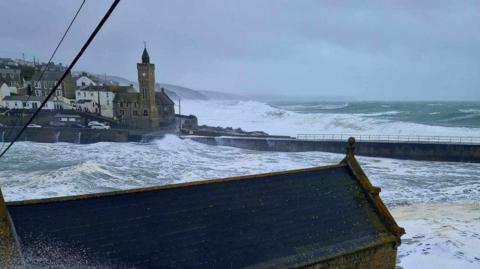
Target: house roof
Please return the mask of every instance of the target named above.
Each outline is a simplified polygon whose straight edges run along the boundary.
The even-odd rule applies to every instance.
[[[379,189],[371,185],[353,156],[352,145],[348,156],[338,165],[230,178],[178,184],[106,193],[7,203],[8,208],[23,249],[30,249],[38,236],[80,251],[83,255],[100,263],[148,268],[168,267],[231,268],[253,267],[258,268],[286,268],[307,266],[349,253],[381,245],[399,243],[400,237],[404,232],[395,222],[378,196]]]
[[[171,98],[167,95],[163,87],[161,91],[162,92],[157,92],[155,93],[156,103],[158,105],[173,105],[175,104]]]
[[[79,99],[81,100],[76,100],[77,105],[78,104],[82,104],[92,102],[94,101],[87,99]]]
[[[74,118],[81,118],[81,116],[77,114],[57,114],[53,116],[57,118],[63,117]]]
[[[53,71],[47,70],[43,75],[41,80],[44,81],[58,81],[62,76],[64,72],[62,71]],[[42,72],[41,71],[37,71],[34,76],[33,75],[32,81],[38,81]]]
[[[19,101],[26,102],[27,100],[30,101],[43,101],[45,97],[36,96],[20,95],[14,95],[10,96],[5,96],[3,100],[6,101]]]
[[[139,102],[140,98],[140,94],[136,92],[119,91],[115,96],[113,102]]]
[[[18,76],[19,76],[21,72],[20,69],[4,68],[0,68],[0,74],[12,74]]]
[[[96,91],[115,92],[113,93],[122,92],[134,92],[134,88],[130,86],[126,86],[108,85],[94,85],[96,86],[91,85],[87,85],[79,88],[78,90],[83,91],[91,91],[98,92]]]

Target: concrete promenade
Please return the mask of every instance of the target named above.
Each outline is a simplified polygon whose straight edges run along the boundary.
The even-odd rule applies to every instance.
[[[362,156],[380,157],[400,159],[432,161],[465,162],[480,163],[480,143],[471,143],[466,141],[460,142],[455,142],[454,139],[446,141],[436,140],[427,141],[420,139],[413,141],[403,141],[399,139],[395,141],[391,139],[387,141],[382,141],[377,138],[376,140],[357,139],[356,148],[356,154]],[[265,138],[231,137],[225,136],[219,137],[197,136],[184,136],[184,138],[211,145],[216,145],[229,146],[247,149],[263,151],[297,152],[318,151],[336,153],[345,153],[345,147],[347,139],[337,139],[333,138],[329,139],[309,139],[305,137],[289,138]]]

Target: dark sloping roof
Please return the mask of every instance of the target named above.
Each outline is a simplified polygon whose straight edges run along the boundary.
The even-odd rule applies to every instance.
[[[120,91],[122,92],[117,92],[114,98],[113,102],[117,103],[120,102],[139,102],[140,98],[140,94],[136,92],[130,92]]]
[[[78,104],[81,104],[93,102],[93,100],[83,99],[79,99],[81,100],[76,100],[77,105]]]
[[[128,267],[151,268],[241,268],[249,266],[263,268],[296,267],[310,265],[330,258],[381,244],[398,242],[401,234],[394,232],[394,221],[378,198],[379,189],[368,185],[368,179],[360,175],[353,158],[348,157],[341,164],[332,166],[232,178],[163,186],[99,194],[8,203],[8,207],[24,250],[39,248],[34,243],[45,237],[49,241],[42,241],[43,247],[51,242],[79,251],[87,262]]]
[[[14,95],[10,96],[5,96],[3,100],[6,101],[19,101],[26,102],[27,100],[30,101],[43,101],[45,98],[46,97],[36,96],[20,95],[22,96],[17,95]]]
[[[117,93],[118,92],[122,93],[125,92],[134,92],[134,88],[130,86],[126,86],[108,85],[97,85],[95,86],[91,85],[87,85],[79,88],[80,91],[95,91],[93,92],[100,91],[105,91]]]
[[[161,92],[157,92],[155,93],[156,103],[158,105],[173,105],[175,104],[171,98],[167,95],[163,88]]]
[[[46,70],[42,77],[42,81],[58,81],[61,77],[63,75],[63,71],[50,71]],[[37,71],[34,76],[33,75],[32,81],[38,81],[42,72],[41,71]]]

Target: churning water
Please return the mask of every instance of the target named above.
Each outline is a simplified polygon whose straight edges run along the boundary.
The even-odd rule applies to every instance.
[[[17,200],[88,193],[223,177],[331,164],[339,162],[344,155],[318,152],[295,153],[263,152],[220,146],[209,146],[171,136],[149,143],[99,143],[87,145],[61,143],[49,144],[22,142],[17,143],[0,163],[0,183],[7,200]],[[399,223],[407,232],[399,249],[399,266],[405,268],[479,268],[480,222],[480,164],[426,162],[360,157],[359,160],[373,183],[382,188],[381,196]],[[477,104],[464,104],[434,103],[424,105],[400,103],[332,104],[301,104],[277,103],[273,105],[251,101],[182,101],[182,110],[198,115],[200,124],[240,127],[246,130],[263,130],[274,134],[321,133],[363,133],[436,135],[463,135],[480,136],[479,123],[471,122],[462,125],[463,119],[456,120],[451,115],[449,123],[421,122],[431,113],[457,110],[476,119]],[[418,115],[408,117],[402,114]]]

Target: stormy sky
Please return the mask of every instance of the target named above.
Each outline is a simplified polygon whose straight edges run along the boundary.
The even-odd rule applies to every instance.
[[[480,100],[480,1],[386,1],[256,0],[234,1],[228,0],[176,1],[150,0],[123,0],[75,69],[121,76],[136,81],[136,66],[146,40],[152,63],[156,64],[157,81],[199,89],[220,91],[240,94],[277,95],[303,97],[346,96],[361,100]],[[35,56],[46,61],[81,2],[80,0],[1,0],[0,4],[1,18],[0,57],[21,58],[23,52],[28,60]],[[110,1],[88,0],[54,62],[69,63],[110,5]]]

